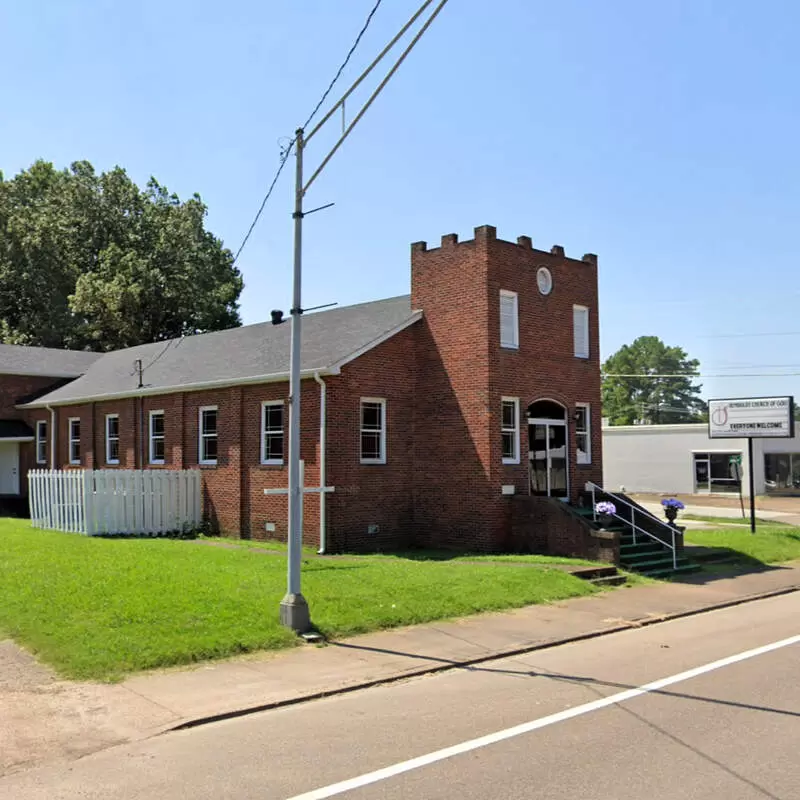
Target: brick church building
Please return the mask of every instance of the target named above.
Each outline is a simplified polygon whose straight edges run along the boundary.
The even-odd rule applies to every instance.
[[[306,487],[328,486],[332,492],[304,495],[304,536],[307,543],[324,541],[328,550],[371,550],[418,546],[497,550],[514,547],[522,531],[537,550],[590,553],[586,535],[558,508],[578,501],[586,481],[602,482],[597,256],[567,257],[561,246],[539,251],[525,235],[512,242],[497,239],[495,227],[481,226],[467,242],[449,233],[435,249],[420,241],[411,246],[411,295],[308,314],[304,317],[302,356],[302,453]],[[206,519],[229,536],[286,539],[287,497],[263,492],[287,487],[289,323],[269,322],[101,354],[81,354],[80,375],[18,401],[10,421],[27,432],[19,446],[23,464],[42,468],[135,469],[197,468],[202,471]]]

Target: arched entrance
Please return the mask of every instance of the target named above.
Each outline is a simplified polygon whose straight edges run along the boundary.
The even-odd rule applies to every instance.
[[[551,400],[539,400],[528,406],[530,494],[568,498],[569,486],[569,460],[566,409],[563,405]]]

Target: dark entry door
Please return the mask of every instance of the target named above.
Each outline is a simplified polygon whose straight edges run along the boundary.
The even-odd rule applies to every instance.
[[[538,421],[530,424],[530,488],[532,494],[566,498],[568,494],[567,471],[568,467],[567,430],[565,423]]]

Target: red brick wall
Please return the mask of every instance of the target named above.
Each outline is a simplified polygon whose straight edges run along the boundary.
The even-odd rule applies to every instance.
[[[560,247],[550,253],[532,249],[530,238],[521,237],[516,244],[496,239],[494,227],[476,228],[474,240],[458,244],[454,235],[442,237],[442,247],[429,251],[424,243],[412,245],[412,306],[424,311],[425,319],[418,336],[417,442],[415,480],[417,536],[424,543],[480,549],[493,549],[506,546],[512,533],[509,505],[501,494],[502,484],[514,484],[518,493],[528,494],[527,405],[539,399],[554,399],[566,407],[570,459],[569,470],[571,495],[574,499],[586,480],[602,483],[602,460],[597,277],[596,257],[590,255],[579,261],[565,257]],[[502,465],[500,426],[502,396],[519,397],[521,465]],[[519,349],[500,348],[499,290],[516,291],[519,305]],[[573,413],[578,402],[591,404],[592,465],[577,465]],[[575,359],[573,341],[573,304],[588,306],[590,313],[590,359]],[[553,291],[547,296],[540,295],[535,277],[539,266],[548,266],[554,278]]]
[[[582,261],[564,257],[562,248],[554,247],[551,253],[533,249],[528,237],[521,237],[516,244],[499,240],[493,241],[490,253],[490,348],[497,356],[492,360],[491,381],[492,413],[492,461],[495,484],[514,484],[518,493],[527,495],[529,477],[527,407],[541,398],[554,400],[565,406],[568,436],[570,497],[575,500],[587,480],[602,483],[601,401],[600,376],[597,275],[596,257],[587,254]],[[502,465],[500,427],[501,399],[504,395],[520,399],[520,433],[522,458],[520,465]],[[502,288],[518,293],[519,313],[519,350],[500,348],[499,293]],[[590,403],[591,465],[579,465],[576,461],[577,445],[573,415],[577,403]],[[573,327],[573,304],[589,307],[589,359],[576,358],[574,354]],[[554,279],[550,295],[542,295],[537,286],[537,270],[546,266]],[[505,507],[498,490],[494,496],[493,507]]]
[[[414,401],[416,390],[415,340],[420,323],[418,322],[344,367],[340,376],[328,378],[328,429],[327,442],[328,482],[336,491],[328,496],[328,518],[329,548],[337,550],[383,550],[406,546],[412,542],[414,530],[414,503],[413,484],[415,469],[415,434]],[[360,464],[361,398],[385,399],[386,464]]]
[[[491,442],[488,418],[491,412],[489,393],[490,354],[487,329],[490,317],[488,298],[488,228],[478,228],[473,241],[457,244],[454,235],[443,236],[441,247],[429,251],[423,242],[412,245],[412,309],[422,309],[424,316],[417,332],[417,377],[415,412],[415,459],[414,482],[416,533],[419,544],[477,549],[490,548],[484,508],[490,497]]]
[[[619,533],[595,530],[556,499],[536,496],[517,496],[512,498],[504,498],[504,503],[510,508],[512,527],[512,545],[509,549],[519,552],[541,553],[569,557],[579,557],[619,564]]]
[[[276,539],[286,541],[288,533],[287,510],[287,495],[264,495],[264,489],[288,489],[289,391],[288,382],[245,387],[244,397],[243,460],[244,466],[242,492],[243,504],[242,517],[243,535],[256,539]],[[303,380],[301,386],[301,457],[305,463],[305,486],[319,486],[318,434],[319,430],[319,387],[314,380]],[[284,457],[282,465],[261,465],[262,402],[283,400]],[[303,512],[304,544],[315,545],[319,544],[319,495],[305,495]],[[268,524],[274,527],[270,532],[265,528]]]
[[[44,376],[0,375],[0,418],[7,419],[21,419],[25,416],[15,407],[18,403],[34,393],[38,393],[64,381],[56,378]]]
[[[35,424],[28,414],[16,408],[17,404],[31,396],[63,382],[63,380],[58,378],[42,376],[0,375],[0,419],[21,419],[27,422],[35,433]],[[41,465],[35,464],[35,443],[21,442],[19,446],[19,464],[20,496],[27,496],[27,474],[30,469],[46,467],[50,464]],[[49,425],[49,412],[42,412],[38,418],[47,420]]]

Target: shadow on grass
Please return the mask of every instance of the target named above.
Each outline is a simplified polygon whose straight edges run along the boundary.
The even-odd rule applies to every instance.
[[[687,546],[684,554],[700,568],[697,572],[682,575],[678,574],[670,578],[668,582],[701,585],[728,578],[744,575],[780,570],[788,568],[777,564],[770,564],[731,548],[720,547],[708,548],[697,546]]]
[[[402,560],[416,561],[423,562],[428,561],[443,562],[463,558],[474,554],[466,551],[456,550],[436,550],[414,549],[404,549],[404,550],[377,552],[376,555],[394,558]]]

